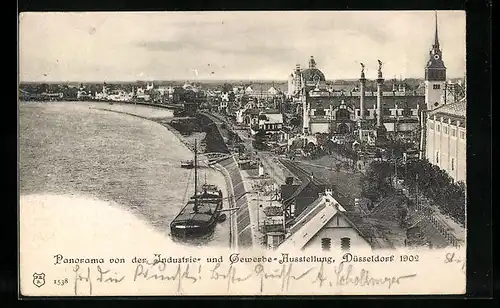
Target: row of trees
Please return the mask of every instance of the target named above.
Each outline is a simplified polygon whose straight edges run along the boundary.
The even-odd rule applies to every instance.
[[[452,178],[443,170],[425,160],[414,160],[409,162],[404,166],[398,166],[398,173],[401,174],[404,181],[403,185],[407,187],[411,193],[415,193],[418,188],[420,194],[430,200],[440,208],[445,213],[453,217],[464,225],[465,220],[466,188],[464,182],[454,182]]]
[[[361,178],[362,192],[363,196],[373,201],[377,201],[389,195],[393,190],[390,179],[397,171],[399,179],[403,179],[403,185],[409,190],[410,194],[416,194],[418,189],[418,194],[423,196],[441,209],[446,214],[454,218],[461,223],[465,224],[465,218],[466,188],[463,182],[455,183],[449,175],[443,170],[436,166],[431,164],[426,160],[412,160],[404,164],[398,161],[395,165],[387,161],[375,161],[370,164],[365,175]]]

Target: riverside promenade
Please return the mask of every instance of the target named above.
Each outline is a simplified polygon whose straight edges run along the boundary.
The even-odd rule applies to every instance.
[[[262,223],[265,217],[265,209],[269,206],[281,206],[280,200],[280,186],[284,184],[287,177],[295,177],[287,168],[280,163],[277,156],[269,152],[255,152],[252,145],[252,139],[248,137],[248,131],[234,130],[254,159],[258,159],[262,164],[264,169],[264,174],[260,177],[257,169],[241,170],[238,166],[237,161],[233,158],[219,162],[220,166],[228,172],[222,171],[228,179],[228,190],[234,192],[233,196],[229,196],[231,206],[240,207],[235,213],[229,216],[235,222],[230,224],[232,225],[232,247],[246,248],[251,247],[263,247],[266,245],[265,236],[261,229]],[[219,115],[207,114],[218,127],[225,123],[227,127],[232,127],[230,121]]]

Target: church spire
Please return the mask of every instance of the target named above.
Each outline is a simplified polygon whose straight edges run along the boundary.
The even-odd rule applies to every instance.
[[[437,10],[435,13],[435,37],[434,44],[433,48],[435,49],[439,49],[439,45],[438,32],[438,25]]]

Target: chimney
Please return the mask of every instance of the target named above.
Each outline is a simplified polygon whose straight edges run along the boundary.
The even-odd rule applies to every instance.
[[[331,188],[325,188],[325,195],[333,196],[332,195],[333,193]]]

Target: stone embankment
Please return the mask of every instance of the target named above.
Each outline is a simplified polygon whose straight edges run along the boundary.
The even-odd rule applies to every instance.
[[[230,236],[230,246],[233,248],[249,248],[253,246],[253,239],[251,229],[251,224],[247,196],[247,192],[244,186],[243,180],[237,163],[233,156],[224,160],[215,165],[215,168],[220,170],[225,176],[228,189],[228,203],[231,208],[237,208],[236,210],[228,212],[231,227]]]

